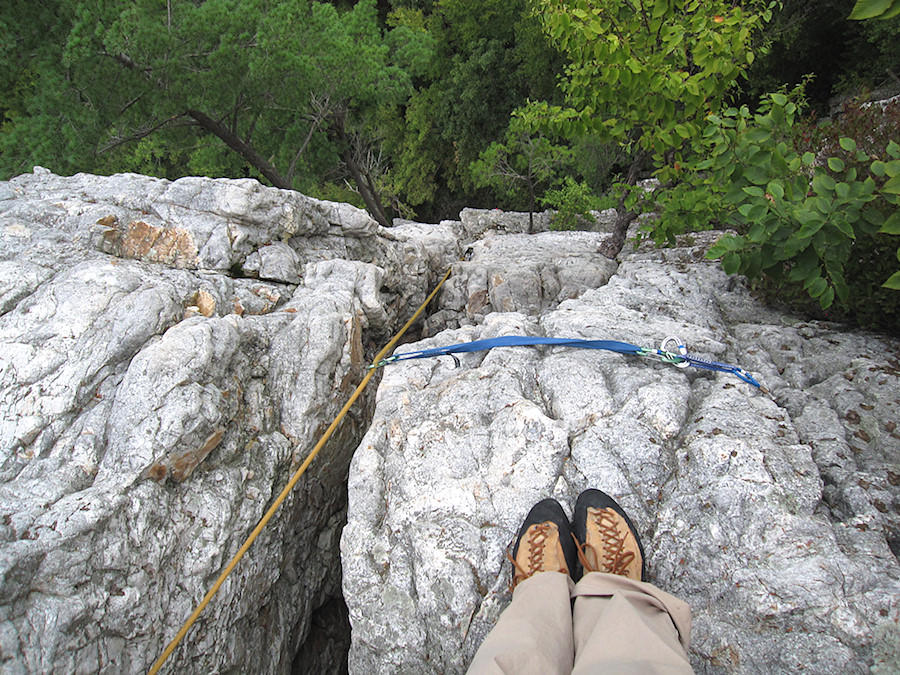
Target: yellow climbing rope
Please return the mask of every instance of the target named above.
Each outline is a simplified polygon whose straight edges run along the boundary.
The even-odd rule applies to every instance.
[[[273,516],[276,511],[302,476],[315,457],[375,374],[376,368],[370,367],[362,380],[334,420],[321,437],[302,464],[292,476],[286,485],[213,585],[173,639],[150,669],[149,675],[155,675],[173,652],[202,612],[216,594],[224,582]],[[403,335],[422,313],[452,272],[450,268],[431,293],[408,321],[382,349],[374,358],[373,365],[378,364],[394,347]]]

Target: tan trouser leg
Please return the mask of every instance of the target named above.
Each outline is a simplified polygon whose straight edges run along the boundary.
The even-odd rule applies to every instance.
[[[687,604],[647,583],[632,580],[622,576],[593,572],[584,576],[575,587],[572,595],[576,598],[573,615],[576,659],[572,673],[582,675],[588,673],[621,674],[692,673],[686,652],[688,648],[690,636],[690,609]]]
[[[496,625],[487,636],[477,652],[468,670],[469,674],[567,675],[572,671],[574,650],[572,628],[571,593],[574,585],[568,574],[553,572],[540,572],[523,581],[515,588],[510,605],[503,611]]]

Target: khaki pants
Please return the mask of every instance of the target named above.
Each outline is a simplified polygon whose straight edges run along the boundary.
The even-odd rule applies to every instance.
[[[687,604],[647,583],[634,581],[622,576],[594,572],[587,574],[575,585],[567,574],[542,571],[523,581],[515,589],[512,600],[478,650],[468,671],[472,675],[491,674],[541,675],[579,673],[693,673],[686,654],[690,637],[690,609]],[[575,598],[573,611],[570,598]]]

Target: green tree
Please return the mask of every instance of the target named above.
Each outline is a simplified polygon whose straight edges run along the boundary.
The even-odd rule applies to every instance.
[[[576,230],[584,223],[588,223],[593,220],[590,211],[599,209],[601,205],[601,199],[596,196],[585,182],[577,182],[570,174],[563,178],[559,188],[548,190],[541,199],[541,203],[556,210],[551,221],[551,230]]]
[[[472,165],[471,169],[477,185],[494,187],[515,199],[522,193],[529,206],[529,229],[533,231],[533,215],[537,205],[538,194],[542,186],[546,186],[571,159],[571,151],[563,146],[553,144],[549,138],[532,132],[529,124],[520,118],[514,118],[507,130],[504,141],[492,143]]]
[[[114,1],[59,0],[53,14],[38,17],[53,25],[53,39],[39,42],[30,51],[16,50],[21,63],[15,80],[22,94],[0,129],[0,150],[17,158],[3,163],[3,172],[40,159],[38,151],[19,144],[19,139],[41,137],[49,120],[63,128],[67,123],[74,131],[60,140],[61,169],[110,166],[172,158],[177,171],[213,169],[231,175],[258,175],[277,187],[309,190],[339,163],[352,178],[365,205],[379,222],[388,225],[371,162],[365,162],[378,142],[379,130],[373,127],[383,109],[398,109],[412,93],[411,74],[394,59],[407,55],[412,34],[386,36],[379,26],[375,0],[362,0],[343,13],[329,3],[288,0],[208,0],[204,2],[139,0],[124,6]],[[20,27],[38,12],[27,7],[15,17]],[[54,109],[47,104],[53,97],[70,99]],[[38,72],[41,87],[28,85]]]
[[[66,37],[71,27],[65,0],[50,0],[44,3],[31,3],[24,0],[10,0],[0,13],[0,86],[5,95],[0,100],[0,177],[8,177],[29,169],[36,164],[56,168],[60,171],[92,170],[95,163],[83,161],[85,155],[78,148],[96,145],[97,135],[89,133],[95,115],[76,83],[61,66]]]
[[[470,172],[471,165],[492,142],[503,142],[512,111],[531,98],[552,99],[556,96],[556,77],[562,65],[561,57],[546,41],[537,18],[527,11],[527,0],[437,0],[433,3],[417,3],[421,24],[434,42],[436,51],[427,71],[418,81],[419,85],[394,133],[387,140],[388,148],[394,157],[394,178],[398,189],[410,204],[423,207],[427,216],[442,217],[455,214],[453,207],[465,202],[479,201],[474,177]],[[498,192],[486,193],[484,201],[501,201],[510,198],[509,192],[498,184]],[[408,26],[415,24],[414,11],[406,6],[404,18]]]
[[[536,10],[548,35],[569,60],[562,83],[566,101],[565,108],[542,103],[533,105],[531,114],[564,135],[575,138],[592,132],[631,150],[632,161],[626,172],[616,225],[603,253],[613,257],[621,250],[629,223],[639,214],[636,208],[639,192],[631,190],[645,165],[653,163],[663,181],[675,180],[678,167],[692,151],[703,130],[706,116],[720,107],[728,90],[753,61],[752,39],[766,21],[770,20],[775,2],[745,2],[740,6],[728,0],[536,0]]]
[[[900,57],[900,21],[847,21],[855,0],[783,0],[783,5],[763,31],[768,44],[767,52],[756,59],[747,73],[747,81],[741,85],[742,92],[736,102],[753,107],[765,95],[782,87],[799,85],[809,75],[815,75],[805,86],[806,97],[812,110],[822,117],[832,114],[833,97],[845,98],[857,95],[862,91],[896,87]]]
[[[889,291],[873,292],[873,288],[900,289],[900,273],[892,259],[900,252],[900,146],[893,138],[900,116],[900,104],[864,107],[857,104],[831,125],[810,127],[799,120],[802,86],[790,94],[778,93],[768,96],[754,115],[745,107],[729,109],[710,117],[705,158],[696,164],[697,190],[711,195],[722,211],[722,218],[739,233],[723,236],[710,250],[709,257],[722,259],[723,270],[753,278],[762,274],[797,285],[826,310],[837,301],[844,311],[866,325],[896,325],[900,296]],[[865,258],[865,266],[854,263]]]

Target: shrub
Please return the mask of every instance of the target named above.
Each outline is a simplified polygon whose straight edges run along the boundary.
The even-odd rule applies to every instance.
[[[801,118],[802,86],[789,93],[769,94],[754,115],[746,107],[729,109],[718,115],[709,114],[704,158],[681,169],[681,181],[661,194],[661,219],[652,225],[651,233],[658,243],[674,239],[674,234],[725,224],[737,230],[737,235],[724,235],[710,251],[711,258],[721,258],[724,270],[763,280],[761,286],[776,300],[790,300],[802,305],[797,294],[812,298],[833,318],[846,319],[864,326],[879,326],[897,333],[900,297],[900,272],[896,272],[900,226],[900,147],[895,140],[900,123],[900,104],[848,104],[844,115],[827,125]]]
[[[769,94],[754,115],[745,106],[709,116],[705,136],[708,146],[706,158],[692,165],[686,196],[697,190],[707,191],[701,201],[703,208],[736,229],[739,234],[723,236],[709,252],[709,258],[721,258],[723,270],[753,278],[763,275],[797,285],[826,310],[837,301],[836,311],[861,323],[876,323],[893,330],[900,307],[900,294],[880,288],[900,289],[900,273],[894,260],[900,233],[900,145],[890,137],[896,133],[899,112],[896,106],[861,106],[828,126],[818,127],[799,118],[802,87],[788,93]],[[880,303],[895,307],[894,313],[879,320],[866,308],[861,316],[854,304],[878,294]],[[690,208],[684,197],[668,206]]]
[[[552,230],[575,230],[586,221],[593,221],[590,211],[598,209],[601,205],[601,200],[592,193],[585,181],[577,182],[570,176],[565,176],[562,185],[557,189],[548,190],[540,200],[541,204],[556,210],[556,214],[552,217],[550,226]]]

